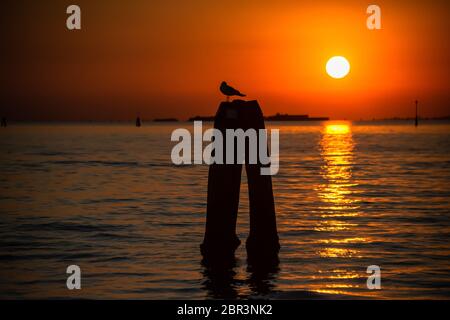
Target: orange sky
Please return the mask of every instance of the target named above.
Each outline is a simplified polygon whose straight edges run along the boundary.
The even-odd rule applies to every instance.
[[[223,98],[217,89],[223,79],[260,103],[266,115],[278,112],[331,117],[335,119],[367,119],[398,116],[409,117],[414,113],[413,100],[419,98],[422,116],[442,116],[450,114],[450,49],[448,39],[450,7],[445,1],[263,1],[172,1],[61,1],[55,4],[50,1],[29,1],[28,5],[10,5],[1,10],[2,39],[7,48],[2,59],[2,86],[1,109],[9,118],[55,120],[111,120],[132,118],[139,112],[144,119],[159,117],[176,117],[183,119],[193,115],[212,115]],[[332,79],[325,72],[326,61],[333,55],[344,55],[351,64],[350,74],[344,79]],[[65,26],[66,6],[77,3],[82,9],[82,31],[68,31]],[[366,9],[369,4],[378,4],[382,11],[382,30],[371,31],[366,28]]]

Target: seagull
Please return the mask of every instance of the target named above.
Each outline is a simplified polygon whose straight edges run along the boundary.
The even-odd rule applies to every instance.
[[[243,94],[234,88],[230,86],[224,81],[223,81],[220,86],[220,92],[227,96],[227,101],[229,101],[230,96],[236,96],[245,97],[245,94]]]

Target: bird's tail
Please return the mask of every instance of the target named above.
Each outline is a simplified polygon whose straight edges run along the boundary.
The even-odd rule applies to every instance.
[[[239,93],[238,96],[243,97],[247,96],[246,95],[242,93]]]

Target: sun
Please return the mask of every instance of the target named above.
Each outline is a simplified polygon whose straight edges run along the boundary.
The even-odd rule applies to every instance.
[[[344,77],[349,73],[350,69],[350,65],[348,61],[345,57],[339,56],[335,56],[331,58],[327,62],[326,66],[326,70],[328,74],[329,75],[333,78],[339,79]]]

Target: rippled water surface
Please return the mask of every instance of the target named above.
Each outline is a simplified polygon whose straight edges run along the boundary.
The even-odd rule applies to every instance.
[[[411,123],[270,123],[270,127],[280,129],[280,170],[273,180],[281,248],[279,268],[261,273],[247,267],[244,244],[236,251],[237,262],[228,269],[217,272],[202,265],[198,246],[202,241],[206,207],[207,165],[176,166],[171,163],[171,131],[177,127],[193,128],[191,123],[147,124],[140,128],[122,124],[45,124],[14,125],[0,129],[0,298],[97,298],[178,299],[264,296],[272,298],[343,298],[364,297],[387,298],[450,298],[450,202],[450,124],[425,122],[416,129]],[[245,174],[242,180],[238,235],[244,241],[248,232],[248,200]],[[66,290],[66,267],[71,264],[80,265],[82,272],[82,291]],[[368,265],[379,265],[382,272],[382,290],[367,290]]]

